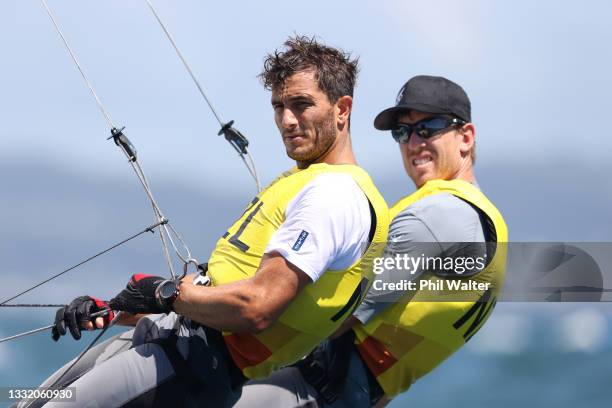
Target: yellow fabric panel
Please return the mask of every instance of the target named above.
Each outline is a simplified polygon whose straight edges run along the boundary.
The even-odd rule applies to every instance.
[[[209,262],[209,275],[214,286],[221,285],[250,278],[256,273],[268,242],[284,221],[287,205],[302,189],[309,182],[319,175],[332,172],[348,173],[363,191],[376,213],[376,227],[372,244],[364,243],[365,252],[361,259],[345,270],[334,271],[328,270],[315,282],[309,285],[296,297],[273,325],[261,333],[250,336],[233,336],[224,332],[229,352],[248,378],[259,378],[267,376],[272,370],[295,362],[336,330],[362,299],[372,280],[372,260],[381,254],[388,234],[389,216],[386,203],[365,171],[355,165],[338,165],[316,164],[302,170],[294,169],[281,175],[252,200],[242,215],[219,240]],[[237,347],[243,347],[250,341],[258,352],[254,353],[241,352]]]
[[[377,327],[372,336],[378,339],[400,339],[403,341],[391,341],[385,344],[385,348],[390,351],[393,356],[402,356],[416,347],[423,339],[423,337],[417,334],[402,329],[394,325],[384,323]]]
[[[460,180],[431,180],[414,193],[398,201],[389,211],[392,219],[409,206],[422,198],[435,194],[450,193],[469,202],[486,214],[493,223],[498,243],[496,253],[487,267],[477,275],[466,278],[479,282],[491,283],[490,292],[480,291],[469,291],[457,301],[457,292],[418,291],[411,293],[364,325],[359,325],[354,328],[360,353],[377,352],[382,347],[390,352],[396,361],[377,366],[375,358],[364,358],[383,389],[387,397],[391,398],[407,389],[416,380],[433,369],[465,343],[484,323],[490,314],[497,295],[502,288],[505,269],[508,233],[506,223],[500,213],[481,191],[470,183]],[[426,272],[421,278],[434,282],[446,279]],[[418,301],[430,298],[435,294],[440,301]],[[482,297],[487,297],[487,303],[475,303]],[[418,337],[423,338],[416,345],[413,340]],[[446,296],[454,301],[443,301]],[[478,323],[472,328],[474,322]]]

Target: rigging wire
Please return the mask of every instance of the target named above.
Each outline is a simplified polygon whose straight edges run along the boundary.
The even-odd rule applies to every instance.
[[[33,308],[37,308],[50,307],[55,308],[67,306],[66,304],[0,304],[0,307],[6,307],[11,308],[11,307],[15,308],[19,307],[20,308],[29,308],[27,307]]]
[[[187,61],[178,47],[174,39],[160,17],[150,0],[145,0],[149,8],[162,29],[191,78],[221,127],[221,131],[219,131],[219,135],[224,135],[226,139],[236,150],[255,182],[258,194],[262,190],[260,181],[252,154],[247,150],[248,140],[238,131],[232,127],[233,121],[224,123],[207,96],[201,84],[196,77]],[[245,161],[245,155],[247,158]]]
[[[136,157],[136,151],[122,131],[116,127],[108,112],[104,106],[61,30],[46,0],[41,1],[54,26],[96,102],[111,130],[111,137],[124,153],[143,187],[151,204],[156,219],[156,223],[142,231],[116,244],[32,287],[2,302],[0,306],[9,307],[54,307],[63,305],[37,304],[16,304],[10,305],[6,303],[52,280],[148,231],[153,232],[153,228],[159,227],[163,253],[173,279],[176,279],[166,239],[167,239],[177,256],[183,263],[185,274],[189,263],[197,264],[196,260],[192,258],[189,248],[180,235],[164,216],[154,197],[146,177]],[[199,82],[154,8],[149,0],[145,0],[177,53],[202,96],[205,100],[221,127],[219,135],[223,134],[238,153],[256,183],[257,191],[261,191],[261,185],[257,172],[254,159],[247,149],[248,141],[241,133],[232,127],[233,121],[224,124],[212,105]],[[52,386],[57,385],[118,319],[122,312],[118,312],[108,326],[106,326],[74,361],[59,377]],[[31,334],[54,327],[52,325],[0,340],[5,341]],[[185,253],[185,257],[177,247],[174,238],[180,243]]]
[[[0,343],[12,340],[30,335],[47,330],[54,328],[56,323],[38,328],[7,337],[0,339]],[[98,312],[92,313],[91,316],[92,318],[106,316],[109,310],[105,309]],[[62,306],[64,305],[59,305]]]
[[[60,29],[54,16],[46,1],[47,0],[41,0],[44,7],[52,21],[56,29],[74,62],[82,76],[95,100],[98,106],[106,120],[110,128],[115,128],[115,127],[109,113],[105,108],[90,82],[84,72],[76,56],[73,52],[68,43],[65,37]]]
[[[103,328],[100,332],[89,344],[74,360],[51,385],[45,388],[54,389],[60,382],[68,373],[93,347],[98,341],[107,331],[111,327],[116,323],[123,312],[119,312],[115,314],[113,319],[107,326]],[[29,408],[33,404],[41,400],[41,397],[29,400],[25,408]],[[106,310],[104,310],[91,315],[101,316],[109,312]],[[55,325],[51,325],[44,328],[37,329],[36,332],[48,329],[53,327]]]
[[[160,223],[160,239],[162,247],[162,251],[171,275],[173,279],[177,279],[169,252],[167,240],[169,241],[178,258],[185,264],[187,260],[192,258],[190,250],[186,244],[173,228],[169,228],[167,220],[164,216],[154,197],[144,172],[137,159],[136,151],[131,143],[123,132],[123,129],[118,129],[110,118],[108,112],[104,107],[78,60],[75,53],[70,46],[46,0],[40,0],[52,21],[55,28],[78,69],[107,121],[111,129],[111,137],[124,153],[144,189],[153,209],[154,215],[157,222]],[[186,257],[179,251],[172,237],[173,232],[186,252]]]
[[[13,296],[0,302],[0,306],[6,306],[11,307],[7,303],[27,293],[36,288],[73,270],[110,251],[147,232],[154,232],[154,228],[159,226],[168,222],[166,219],[162,221],[154,224],[144,229],[139,232],[128,237],[119,242],[114,244],[107,248],[77,263],[58,273]]]
[[[101,101],[87,77],[78,60],[61,30],[46,0],[40,0],[79,71],[107,122],[111,130],[111,136],[127,157],[130,164],[143,187],[151,203],[156,220],[156,227],[159,227],[162,250],[170,271],[172,279],[176,279],[166,240],[166,235],[175,252],[184,265],[184,275],[187,271],[187,266],[189,262],[197,263],[191,256],[189,248],[174,228],[168,228],[169,221],[165,218],[154,197],[146,177],[136,157],[136,151],[127,137],[114,124],[108,112],[104,107]],[[86,354],[116,321],[121,315],[120,311],[114,318],[85,349],[51,386],[57,385],[66,375]],[[4,304],[29,291],[83,264],[82,262],[75,266],[67,269],[25,291],[2,302]],[[172,237],[173,232],[186,251],[188,260],[184,258],[176,246]],[[84,262],[88,262],[102,253],[99,253]],[[107,253],[109,249],[101,252]]]
[[[48,330],[54,327],[55,325],[56,324],[52,324],[43,327],[28,331],[0,339],[0,343],[1,343],[20,338],[40,332]]]
[[[122,312],[117,312],[111,322],[100,331],[100,332],[93,340],[74,360],[72,364],[66,368],[66,370],[49,386],[52,390],[67,374],[85,355],[97,342],[107,331],[111,327],[117,322],[122,314]],[[100,313],[105,311],[101,311]]]
[[[162,21],[157,12],[150,1],[151,0],[145,0],[148,6],[166,35],[175,51],[185,67],[199,91],[202,96],[205,100],[219,124],[220,126],[224,126],[224,123],[208,98],[204,91],[202,86],[195,76],[190,66],[179,49],[175,42],[173,38]]]

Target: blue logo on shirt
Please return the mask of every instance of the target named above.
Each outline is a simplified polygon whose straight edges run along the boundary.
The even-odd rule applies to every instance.
[[[295,251],[299,251],[309,234],[307,231],[303,230],[302,230],[298,238],[294,244],[292,248]]]

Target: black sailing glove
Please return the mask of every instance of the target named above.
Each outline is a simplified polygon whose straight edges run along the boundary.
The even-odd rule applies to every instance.
[[[167,280],[162,277],[144,274],[134,274],[124,289],[117,296],[110,300],[109,303],[113,310],[121,311],[125,311],[132,314],[142,313],[146,314],[169,313],[171,309],[170,305],[162,302],[158,302],[156,292],[161,283]]]
[[[79,340],[81,337],[81,328],[85,323],[90,322],[94,323],[96,316],[92,316],[93,313],[99,312],[107,309],[109,313],[103,316],[105,326],[108,325],[114,317],[112,310],[107,302],[88,296],[82,296],[76,298],[67,306],[61,308],[57,311],[54,323],[55,325],[52,329],[52,340],[58,341],[60,337],[66,334],[66,325],[74,339]]]

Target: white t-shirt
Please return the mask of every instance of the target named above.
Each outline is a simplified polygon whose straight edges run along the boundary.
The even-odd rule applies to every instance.
[[[341,173],[326,173],[318,176],[309,182],[288,204],[285,211],[285,221],[273,235],[266,248],[265,253],[278,252],[289,262],[307,274],[314,283],[327,269],[345,269],[358,261],[367,245],[371,222],[371,217],[368,201],[363,191],[349,174]]]

